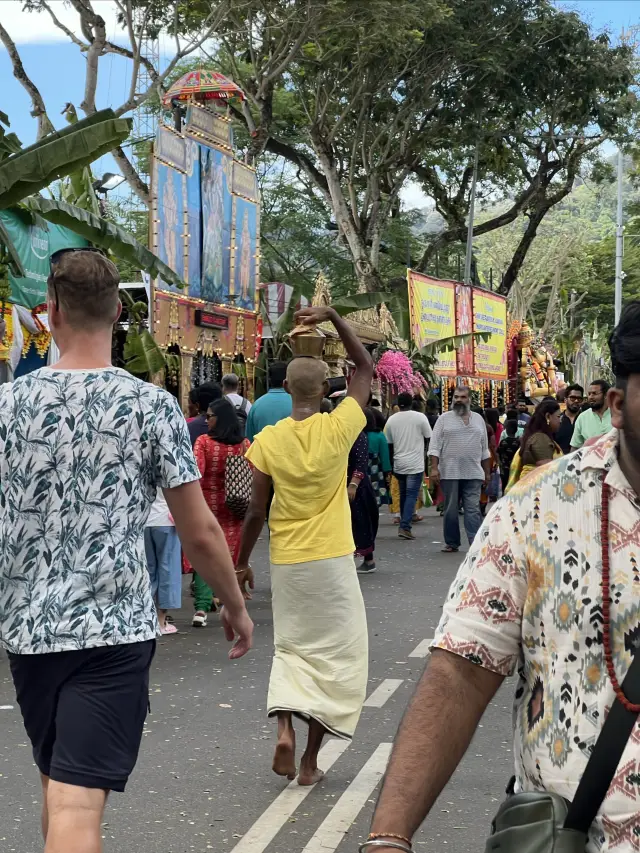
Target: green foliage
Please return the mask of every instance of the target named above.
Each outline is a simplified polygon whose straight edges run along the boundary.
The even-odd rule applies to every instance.
[[[66,227],[103,249],[113,252],[116,256],[149,273],[152,278],[161,277],[166,283],[184,287],[184,283],[180,277],[146,247],[137,242],[133,235],[120,226],[94,215],[89,211],[74,207],[61,201],[46,199],[36,196],[31,196],[24,200],[22,213],[29,215],[38,214],[43,218],[58,225]]]
[[[18,203],[27,196],[38,192],[47,187],[58,178],[78,172],[105,153],[111,150],[128,136],[132,119],[116,119],[111,110],[103,110],[54,134],[47,135],[33,145],[18,151],[0,162],[0,209],[5,209]]]
[[[165,368],[167,364],[164,354],[153,338],[145,321],[148,313],[148,306],[143,302],[135,302],[127,290],[121,290],[121,296],[128,319],[128,326],[124,349],[125,368],[131,373],[144,379],[148,379]]]

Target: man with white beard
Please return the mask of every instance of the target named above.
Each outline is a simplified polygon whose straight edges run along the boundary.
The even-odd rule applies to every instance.
[[[445,413],[436,421],[428,453],[431,458],[430,480],[433,485],[440,481],[445,498],[443,521],[445,547],[441,550],[445,553],[456,553],[461,545],[458,506],[461,498],[464,512],[464,525],[470,546],[482,522],[480,507],[480,498],[483,482],[488,483],[491,471],[491,466],[486,424],[482,416],[470,411],[470,391],[468,387],[460,386],[454,390],[452,411]]]

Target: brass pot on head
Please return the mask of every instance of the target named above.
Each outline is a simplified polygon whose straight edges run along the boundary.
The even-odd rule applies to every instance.
[[[310,357],[318,359],[322,359],[326,341],[326,335],[314,325],[299,325],[292,330],[289,336],[290,344],[294,357]]]

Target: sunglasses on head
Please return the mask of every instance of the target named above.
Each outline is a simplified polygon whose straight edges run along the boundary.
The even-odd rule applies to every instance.
[[[50,255],[50,274],[53,273],[54,264],[55,266],[65,254],[80,252],[91,252],[99,254],[106,258],[106,254],[102,249],[94,247],[67,247],[56,251]],[[54,280],[51,285],[54,293],[56,310],[59,310],[59,302],[57,288]]]

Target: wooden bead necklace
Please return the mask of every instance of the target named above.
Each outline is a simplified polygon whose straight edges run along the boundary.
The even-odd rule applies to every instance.
[[[602,491],[601,539],[602,557],[601,583],[603,607],[603,644],[608,675],[616,696],[625,709],[634,714],[640,714],[640,705],[631,703],[624,694],[615,673],[611,643],[610,616],[610,571],[609,516],[610,488],[603,479]],[[640,653],[640,649],[636,653]]]

